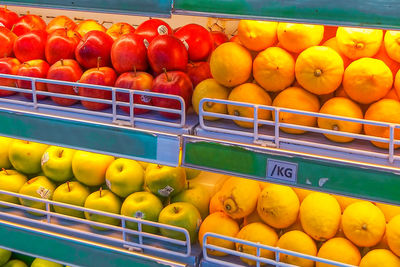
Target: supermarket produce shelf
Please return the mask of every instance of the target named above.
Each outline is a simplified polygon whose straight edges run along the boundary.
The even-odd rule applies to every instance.
[[[175,266],[196,266],[200,260],[201,250],[199,246],[190,244],[189,234],[186,229],[109,213],[79,207],[66,204],[4,191],[0,191],[1,195],[15,196],[27,200],[32,200],[43,203],[47,209],[42,210],[11,203],[0,201],[0,227],[1,235],[0,246],[18,252],[24,252],[36,257],[45,257],[66,264],[74,266],[108,266],[116,264],[120,266],[130,266],[126,264],[143,264],[140,266],[156,266],[160,265]],[[51,210],[55,205],[81,211],[93,213],[119,219],[121,220],[121,226],[114,226],[56,213]],[[149,225],[176,231],[183,233],[187,240],[183,241],[165,237],[158,234],[151,234],[141,231],[143,225]],[[132,230],[125,227],[127,222],[139,222],[138,230]],[[36,239],[40,238],[40,246],[32,246],[28,240]],[[107,230],[95,230],[91,226],[107,228]],[[110,254],[110,258],[105,258],[104,253]],[[102,258],[97,256],[102,252]],[[36,213],[34,215],[27,212]]]

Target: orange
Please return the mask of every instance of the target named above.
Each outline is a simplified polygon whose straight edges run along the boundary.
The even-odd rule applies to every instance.
[[[320,42],[324,43],[328,40],[335,37],[336,36],[337,28],[338,28],[337,26],[333,26],[325,25],[324,27],[324,31],[323,40]]]
[[[396,92],[395,88],[391,88],[393,89],[390,89],[386,96],[385,95],[384,99],[391,99],[395,100],[400,101],[400,100]]]
[[[400,93],[400,71],[398,71],[395,76],[394,87],[396,92],[399,97]]]
[[[336,97],[327,101],[320,109],[320,113],[354,118],[363,119],[363,114],[361,109],[356,103],[349,99],[344,97]],[[350,122],[338,119],[328,118],[324,118],[318,117],[318,127],[323,129],[327,129],[335,131],[339,131],[359,134],[362,130],[362,124],[360,123]],[[331,141],[343,143],[352,141],[355,138],[341,136],[332,134],[323,134]]]
[[[395,216],[400,214],[400,206],[395,205],[391,205],[377,202],[375,204],[383,213],[385,217],[387,223],[388,222]]]
[[[344,211],[342,217],[342,225],[343,231],[346,237],[351,241],[358,246],[363,247],[371,247],[377,245],[382,239],[385,232],[386,227],[386,223],[385,218],[383,213],[380,209],[370,202],[366,201],[360,201],[352,204],[347,207]]]
[[[385,34],[384,41],[384,45],[387,53],[390,58],[400,63],[400,31],[391,30],[387,30]]]
[[[215,49],[211,55],[210,62],[210,70],[213,77],[217,82],[227,87],[231,87],[236,86],[245,82],[250,78],[252,67],[252,57],[249,51],[245,48],[239,44],[235,42],[227,42],[222,44]]]
[[[258,84],[264,88],[265,90],[274,92],[283,90],[289,86],[293,83],[295,77],[294,70],[295,66],[295,62],[291,54],[290,54],[283,49],[278,47],[270,47],[263,51],[258,54],[253,63],[253,75]]]
[[[387,225],[387,232],[386,230],[387,241],[390,248],[397,256],[400,256],[400,215],[397,215],[391,219]]]
[[[364,118],[367,120],[386,122],[400,124],[400,102],[392,99],[383,99],[379,101],[370,105],[370,106],[366,112]],[[389,127],[376,126],[365,124],[364,126],[364,130],[367,135],[376,136],[386,138],[390,138],[390,131]],[[375,141],[371,141],[374,145],[378,147],[387,149],[389,147],[389,143],[379,142]],[[394,133],[394,138],[398,140],[400,137],[400,129],[396,129]],[[393,147],[398,148],[399,146],[398,144]]]
[[[332,93],[339,87],[342,81],[344,70],[344,66],[343,61],[339,54],[336,51],[329,47],[321,46],[313,46],[303,51],[296,60],[295,69],[296,80],[298,81],[303,88],[315,94],[320,95]]]
[[[336,35],[337,43],[340,50],[344,55],[353,60],[358,59],[364,57],[373,57],[378,51],[381,45],[383,37],[383,31],[376,29],[355,28],[347,27],[338,27]]]
[[[219,199],[220,191],[217,191],[214,196],[210,199],[209,208],[209,214],[221,211],[223,211],[223,206],[220,202]]]
[[[300,203],[304,200],[305,197],[314,192],[314,191],[309,190],[300,188],[292,187],[293,190],[297,195],[299,199]]]
[[[277,34],[276,32],[278,24],[277,22],[262,21],[248,20],[240,20],[238,27],[238,36],[241,43],[247,48],[254,51],[260,51],[267,48],[271,46],[276,42],[277,38]]]
[[[362,104],[369,104],[382,98],[387,94],[392,87],[393,81],[393,76],[391,71],[382,60],[370,58],[361,58],[351,63],[346,69],[344,73],[343,84],[344,89],[350,98]]]
[[[323,258],[339,262],[357,266],[361,260],[361,256],[359,251],[357,247],[348,240],[340,237],[336,237],[329,240],[322,245],[318,252],[317,257]],[[317,262],[315,267],[323,267],[334,266],[334,265]]]
[[[245,226],[252,223],[257,222],[263,222],[259,215],[258,214],[257,209],[253,209],[255,210],[249,215],[245,217],[244,216],[243,222],[243,226]]]
[[[394,254],[389,250],[385,249],[375,249],[370,251],[361,259],[359,267],[363,267],[400,267],[400,259]]]
[[[338,195],[334,195],[334,196],[338,202],[341,208],[342,213],[347,207],[348,206],[353,203],[356,202],[362,201],[362,200],[350,197],[347,197]]]
[[[289,87],[278,94],[275,98],[272,104],[273,106],[307,111],[314,112],[318,112],[320,108],[320,104],[318,98],[314,95],[307,91],[301,88],[295,87]],[[285,123],[312,127],[316,125],[316,117],[305,115],[300,115],[292,113],[286,112],[280,112],[279,116],[279,120],[281,123]],[[299,134],[305,133],[306,131],[292,128],[280,127],[281,130],[288,133]],[[273,112],[272,115],[273,119],[275,119],[275,115]]]
[[[339,53],[339,54],[342,58],[344,65],[345,69],[350,63],[350,59],[343,54],[340,50],[338,46],[336,37],[332,37],[324,42],[323,45],[329,47],[333,49],[337,52]]]
[[[393,76],[395,76],[398,71],[400,67],[400,63],[396,62],[396,61],[389,57],[387,53],[384,45],[381,45],[381,46],[378,52],[374,57],[375,58],[381,60],[389,67],[392,72]]]
[[[349,98],[349,97],[345,91],[343,87],[344,86],[340,86],[334,93],[334,96],[337,97],[345,97]]]
[[[334,92],[332,92],[332,93],[320,95],[318,95],[318,97],[320,101],[321,105],[325,104],[328,100],[334,97]]]
[[[291,52],[298,53],[312,46],[319,45],[323,38],[324,32],[324,26],[320,25],[302,24],[297,23],[293,23],[279,22],[277,30],[278,39],[281,45],[287,50]]]
[[[266,91],[259,86],[253,83],[245,83],[234,88],[229,95],[228,100],[263,105],[271,105],[272,100]],[[254,109],[250,107],[245,107],[234,105],[228,105],[228,113],[231,115],[250,118],[254,118]],[[269,120],[271,117],[271,111],[267,110],[258,110],[258,118],[264,120]],[[253,122],[246,122],[237,120],[233,120],[236,124],[242,127],[249,128],[253,128]]]
[[[199,230],[198,236],[201,247],[203,247],[203,238],[205,234],[209,232],[231,237],[235,237],[239,231],[239,227],[238,223],[223,212],[216,212],[207,216],[202,223]],[[208,244],[214,245],[216,246],[234,250],[235,246],[234,242],[229,241],[220,239],[215,237],[208,237],[207,240]],[[208,254],[216,256],[224,256],[228,254],[218,251],[208,249]]]

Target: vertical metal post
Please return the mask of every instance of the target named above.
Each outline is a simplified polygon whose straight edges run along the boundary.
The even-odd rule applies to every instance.
[[[278,126],[280,125],[279,120],[280,111],[279,108],[275,108],[274,112],[275,116],[274,125],[275,140],[276,148],[278,148],[280,147],[279,132],[280,127]]]

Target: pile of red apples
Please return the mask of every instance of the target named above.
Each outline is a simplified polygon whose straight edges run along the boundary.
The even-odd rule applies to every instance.
[[[184,99],[186,111],[190,107],[193,88],[201,81],[211,77],[208,59],[216,46],[229,40],[223,32],[211,32],[197,24],[189,24],[174,30],[164,21],[157,19],[146,20],[136,28],[127,23],[115,23],[108,29],[93,20],[84,20],[77,24],[68,17],[58,16],[47,24],[40,16],[29,14],[20,17],[4,7],[0,12],[0,73],[72,82],[146,91],[180,96]],[[111,100],[112,91],[46,83],[37,83],[34,88],[39,91]],[[175,109],[182,109],[180,101],[158,97],[145,97],[135,94],[133,103]],[[32,89],[32,83],[28,81],[0,78],[0,86],[18,87],[24,89]],[[88,110],[99,111],[109,108],[110,104],[81,100],[81,104]],[[51,100],[62,106],[70,106],[76,104],[78,100],[52,96]],[[117,101],[129,102],[129,93],[117,92]],[[17,92],[2,89],[0,93],[1,97],[13,95]],[[168,118],[176,118],[180,115],[165,112],[160,114]],[[147,109],[135,108],[134,114],[147,113]],[[36,99],[41,100],[47,97],[38,93]],[[120,107],[124,112],[129,113],[129,107]],[[24,93],[25,98],[32,99],[32,94]]]

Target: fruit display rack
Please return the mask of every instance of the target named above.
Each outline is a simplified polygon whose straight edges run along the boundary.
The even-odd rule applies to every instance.
[[[39,91],[35,89],[36,83],[56,84],[78,88],[83,85],[78,82],[68,82],[1,74],[0,77],[31,82],[32,90],[1,86],[0,89],[32,95],[30,100],[19,95],[0,98],[0,135],[15,138],[56,145],[171,166],[182,166],[319,191],[389,203],[400,204],[398,189],[400,185],[400,153],[394,148],[400,141],[395,139],[395,130],[400,128],[398,124],[370,121],[296,110],[207,98],[201,99],[200,108],[205,102],[248,107],[254,110],[254,118],[247,118],[231,115],[208,112],[201,108],[198,116],[193,110],[185,110],[185,100],[179,96],[111,87],[84,84],[88,88],[111,92],[112,100],[103,100]],[[263,263],[279,266],[290,266],[279,262],[279,256],[282,252],[304,258],[344,267],[348,265],[249,242],[244,244],[256,247],[259,253],[262,248],[276,252],[276,260],[267,260],[259,257],[220,248],[207,244],[207,235],[239,243],[246,241],[210,233],[205,236],[203,249],[198,245],[191,245],[185,229],[108,213],[81,208],[49,200],[35,200],[46,204],[46,210],[39,210],[0,201],[0,247],[34,256],[40,256],[73,266],[84,266],[80,259],[87,259],[91,266],[109,266],[110,261],[115,266],[243,266],[237,260],[237,256],[257,260],[257,267]],[[267,6],[261,1],[213,1],[177,0],[173,2],[164,0],[142,1],[75,1],[60,5],[57,1],[0,1],[22,11],[29,7],[42,14],[56,14],[60,11],[44,8],[64,8],[83,16],[89,11],[93,17],[100,15],[93,12],[117,13],[118,20],[123,14],[147,16],[170,17],[177,20],[196,19],[188,16],[241,18],[256,18],[319,23],[349,25],[396,28],[398,23],[393,0],[388,5],[364,0],[365,9],[354,9],[354,5],[347,1],[339,1],[323,7],[317,1],[308,1],[305,7],[303,1],[292,1],[289,5],[277,0]],[[390,131],[389,139],[362,134],[353,134],[279,122],[279,112],[326,118],[385,127]],[[59,214],[52,211],[54,205],[116,218],[122,221],[121,227],[92,222]],[[38,100],[39,95],[103,103],[111,106],[103,111],[88,111],[79,104],[68,107],[61,107],[48,100]],[[182,108],[178,110],[135,103],[135,95],[172,99],[180,102]],[[187,238],[186,242],[142,232],[140,227],[145,224],[183,232]],[[325,139],[323,133],[355,138],[351,144],[338,144]],[[280,131],[282,127],[308,131],[301,138]],[[276,120],[263,120],[258,118],[258,110],[267,110],[274,113]],[[207,248],[228,253],[232,258],[217,258],[208,255]],[[138,232],[125,227],[125,221],[136,222],[140,225]],[[170,112],[178,115],[179,119],[165,119],[158,112]],[[108,234],[98,234],[90,225],[109,228]],[[388,149],[379,149],[372,146],[371,141],[388,143]],[[129,102],[117,101],[117,93],[129,93]],[[233,121],[250,122],[254,127],[247,129],[239,127]],[[1,191],[0,194],[33,200],[28,196]],[[151,110],[148,114],[135,115],[135,108]],[[204,116],[219,117],[219,121],[207,121]],[[129,107],[129,114],[121,112],[121,107]],[[30,216],[28,212],[40,212],[42,216]],[[298,6],[304,6],[300,12],[293,12]]]

